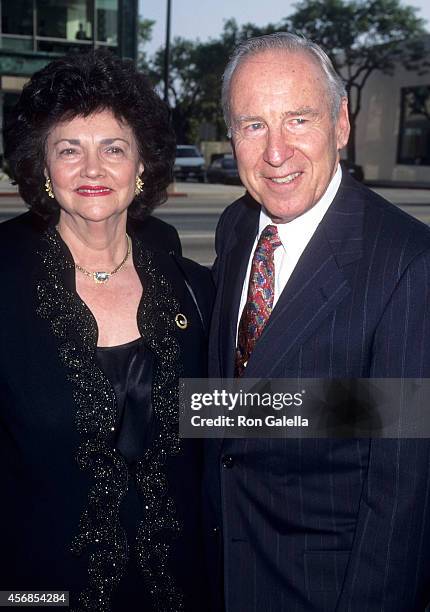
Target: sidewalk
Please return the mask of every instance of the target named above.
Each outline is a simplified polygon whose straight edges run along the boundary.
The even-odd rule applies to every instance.
[[[231,197],[231,201],[233,201],[241,196],[244,192],[244,187],[242,186],[215,184],[196,183],[188,182],[177,182],[175,186],[176,191],[194,198],[200,196],[222,196],[226,198]],[[392,203],[402,205],[417,205],[430,206],[430,188],[425,189],[390,187],[371,187],[371,189]]]
[[[10,180],[0,178],[0,196],[7,197],[16,194],[19,198],[18,193],[17,186],[12,185],[10,181]]]
[[[394,204],[417,206],[430,206],[430,189],[408,189],[404,187],[371,187],[371,189],[390,202]],[[231,197],[232,202],[241,196],[244,191],[244,187],[235,185],[224,185],[201,183],[176,183],[176,190],[189,196],[195,198],[199,196],[222,196],[227,198]]]

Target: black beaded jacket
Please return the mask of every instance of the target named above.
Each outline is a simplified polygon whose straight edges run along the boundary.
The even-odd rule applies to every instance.
[[[179,242],[175,230],[155,218],[129,224],[128,231],[132,238],[134,264],[145,289],[138,310],[138,326],[144,342],[156,356],[152,384],[152,401],[160,433],[138,463],[135,476],[142,510],[135,543],[128,542],[120,518],[120,508],[131,478],[125,459],[111,445],[111,429],[115,419],[115,395],[109,381],[98,367],[95,358],[98,331],[94,317],[76,293],[74,264],[70,253],[53,226],[46,223],[30,212],[0,225],[0,493],[0,589],[71,591],[71,610],[107,612],[114,610],[153,609],[159,612],[200,611],[205,609],[205,582],[201,552],[200,491],[201,454],[197,441],[178,438],[178,378],[206,376],[206,335],[212,300],[211,276],[206,269],[178,256]],[[130,554],[136,555],[148,601],[113,608],[111,599],[126,569]],[[177,313],[185,314],[188,324],[185,330],[174,323]]]

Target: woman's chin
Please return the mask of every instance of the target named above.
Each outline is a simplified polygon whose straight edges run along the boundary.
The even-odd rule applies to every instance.
[[[107,221],[117,220],[124,214],[126,214],[127,206],[101,206],[94,204],[94,205],[76,208],[73,210],[65,210],[63,214],[68,214],[77,221],[81,220],[86,222],[101,223]]]

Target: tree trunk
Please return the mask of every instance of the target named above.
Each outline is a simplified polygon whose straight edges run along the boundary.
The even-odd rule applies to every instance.
[[[172,109],[172,123],[176,136],[176,140],[178,144],[188,144],[186,133],[186,121],[184,117],[177,106]]]

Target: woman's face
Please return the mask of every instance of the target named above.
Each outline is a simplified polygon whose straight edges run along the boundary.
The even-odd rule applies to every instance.
[[[134,198],[136,176],[141,174],[144,168],[138,154],[137,144],[132,130],[127,124],[119,122],[110,111],[105,110],[86,117],[77,117],[59,124],[50,132],[47,141],[46,162],[45,175],[50,177],[53,191],[63,213],[67,213],[89,221],[102,221],[119,215],[125,211]]]

